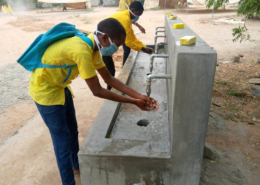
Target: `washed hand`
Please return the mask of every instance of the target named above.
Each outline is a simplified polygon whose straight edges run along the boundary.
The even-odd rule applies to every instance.
[[[142,100],[145,102],[146,102],[146,106],[148,106],[148,109],[146,110],[158,110],[160,105],[156,100],[150,97],[143,95],[141,95],[140,98]]]

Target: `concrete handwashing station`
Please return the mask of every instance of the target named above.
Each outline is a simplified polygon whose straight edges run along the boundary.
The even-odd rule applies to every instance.
[[[149,111],[145,112],[130,104],[124,104],[106,100],[99,113],[79,152],[79,158],[81,174],[81,180],[83,185],[198,185],[199,183],[210,106],[214,79],[217,55],[203,40],[186,25],[180,29],[174,29],[174,24],[184,23],[178,17],[169,19],[169,15],[165,15],[165,26],[156,29],[155,43],[153,45],[156,51],[155,55],[149,55],[142,52],[132,52],[124,67],[118,77],[122,81],[132,88],[142,93],[146,93],[156,99],[161,105],[158,111]],[[180,39],[186,36],[196,36],[196,42],[190,45],[182,45]],[[163,42],[156,42],[159,37],[165,38]]]

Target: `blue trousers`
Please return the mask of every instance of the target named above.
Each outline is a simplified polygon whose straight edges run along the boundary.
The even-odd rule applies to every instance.
[[[131,49],[130,47],[129,49],[129,47],[124,44],[126,43],[123,43],[123,48],[124,52],[123,59],[123,65],[124,65],[130,53]]]
[[[63,185],[75,185],[73,169],[79,169],[78,157],[77,154],[79,150],[78,135],[77,123],[76,119],[74,106],[72,96],[67,87],[65,90],[65,105],[60,105],[46,106],[36,103],[38,109],[45,123],[49,129],[52,138],[54,149],[59,170],[62,182]]]

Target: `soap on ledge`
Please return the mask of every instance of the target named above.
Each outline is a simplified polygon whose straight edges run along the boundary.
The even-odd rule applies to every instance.
[[[169,16],[169,20],[173,20],[177,19],[177,16]]]
[[[173,25],[173,28],[176,29],[183,29],[184,27],[184,23],[177,23]]]
[[[183,45],[191,45],[195,43],[196,41],[196,36],[185,36],[181,38],[180,39],[180,44]]]

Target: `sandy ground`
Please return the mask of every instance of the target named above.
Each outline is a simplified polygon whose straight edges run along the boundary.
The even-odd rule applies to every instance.
[[[20,66],[15,63],[17,59],[37,36],[59,22],[67,22],[75,24],[78,28],[93,32],[98,22],[115,12],[118,8],[96,8],[92,11],[74,11],[62,12],[58,10],[51,12],[50,10],[22,12],[15,13],[13,17],[0,15],[0,67],[1,71],[0,76],[0,149],[0,185],[40,185],[44,184],[53,185],[61,184],[49,132],[37,111],[36,107],[27,92],[30,73],[26,71]],[[256,123],[252,126],[248,126],[247,122],[239,121],[225,117],[226,110],[212,106],[208,130],[207,141],[216,149],[217,158],[212,161],[204,158],[201,181],[202,185],[231,185],[235,184],[252,185],[258,185],[260,181],[260,124]],[[218,62],[230,60],[231,56],[240,53],[244,55],[240,68],[249,63],[255,75],[259,75],[259,65],[255,62],[260,56],[259,48],[260,34],[260,21],[251,20],[246,23],[251,35],[257,42],[232,43],[232,30],[234,26],[221,23],[212,24],[210,11],[191,10],[187,16],[184,11],[176,11],[177,15],[203,39],[218,52]],[[72,85],[76,98],[74,99],[79,129],[79,141],[81,145],[105,100],[94,97],[82,79],[77,78]],[[164,11],[158,10],[156,11],[146,11],[140,19],[139,23],[145,27],[147,33],[136,35],[145,43],[153,43],[155,27],[164,25]],[[224,65],[217,67],[216,80],[221,81],[225,80],[225,76],[238,68],[232,68],[232,64]],[[258,107],[251,104],[260,100],[256,98],[250,101],[241,112],[245,112],[247,108],[253,109],[256,115],[259,111]],[[234,11],[225,11],[215,14],[215,18],[232,17],[236,15]],[[225,98],[218,98],[214,90],[213,101],[223,107]],[[120,71],[122,50],[115,58],[116,60],[117,71]],[[250,68],[246,68],[242,74],[250,73]],[[101,84],[105,87],[105,83],[101,80]],[[78,178],[76,184],[80,184]],[[250,78],[248,74],[245,79]],[[232,111],[232,115],[237,114]]]

